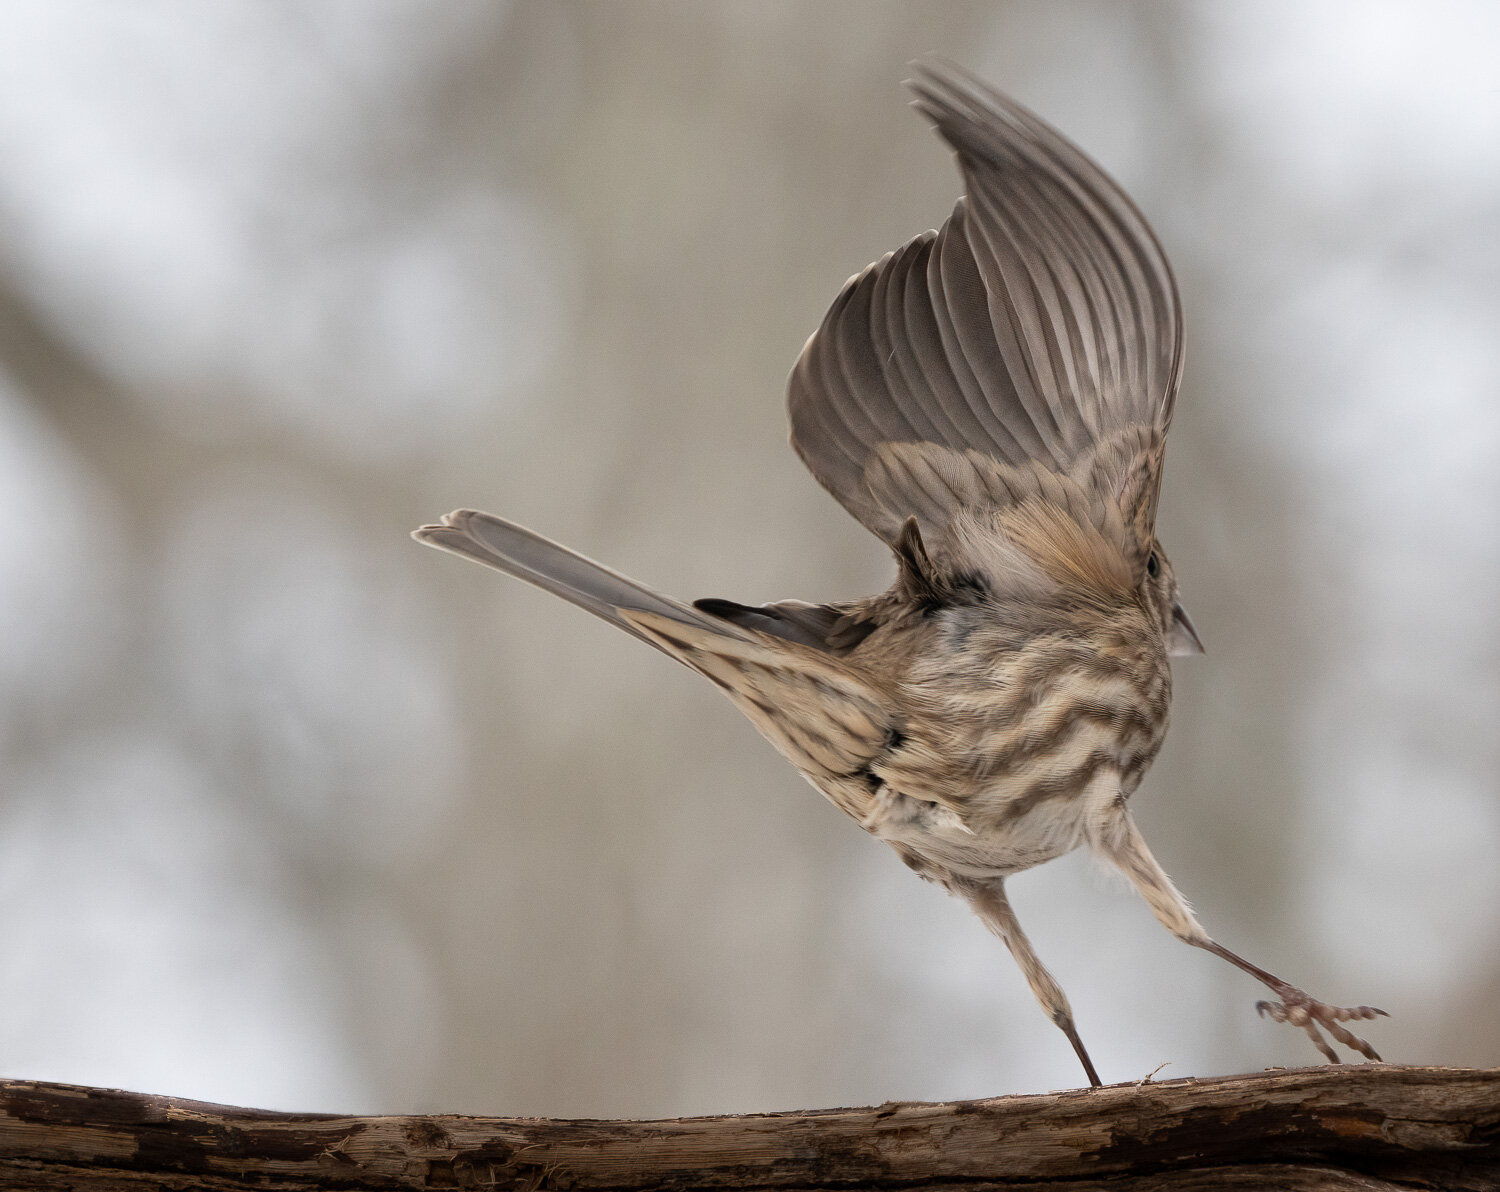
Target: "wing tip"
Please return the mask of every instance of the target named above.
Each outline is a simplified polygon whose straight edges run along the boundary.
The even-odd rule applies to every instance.
[[[903,85],[913,90],[928,86],[935,82],[943,86],[953,80],[977,82],[979,77],[954,60],[936,51],[929,51],[917,55],[906,63],[910,75],[902,80]]]
[[[1033,165],[1039,147],[1060,143],[1076,149],[1066,136],[1021,103],[960,64],[939,55],[925,55],[909,63],[913,73],[903,84],[914,94],[909,104],[930,121],[936,131],[962,159],[1014,164],[1012,155]]]
[[[911,73],[902,83],[915,95],[910,104],[936,120],[941,114],[973,116],[974,112],[962,113],[964,107],[984,112],[995,110],[1007,116],[1026,111],[1021,105],[954,60],[934,53],[921,55],[907,64]]]

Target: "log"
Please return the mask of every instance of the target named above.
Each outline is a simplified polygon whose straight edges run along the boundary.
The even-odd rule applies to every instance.
[[[261,1111],[130,1092],[19,1080],[0,1081],[0,1188],[137,1192],[144,1189],[410,1189],[478,1187],[528,1189],[876,1189],[1157,1192],[1264,1189],[1384,1192],[1413,1188],[1487,1192],[1500,1188],[1500,1071],[1373,1065],[1282,1070],[1210,1079],[1187,1079],[949,1103],[892,1102],[878,1107],[642,1121],[523,1119],[448,1115],[360,1117]]]

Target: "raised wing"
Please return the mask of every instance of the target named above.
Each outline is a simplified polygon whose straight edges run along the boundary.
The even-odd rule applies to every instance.
[[[1182,363],[1182,319],[1176,286],[1166,258],[1144,218],[1117,184],[1065,137],[1025,109],[951,63],[925,62],[915,67],[914,102],[956,151],[967,192],[941,230],[920,235],[851,279],[805,347],[789,380],[793,445],[818,480],[863,524],[894,545],[908,516],[916,516],[926,536],[939,541],[961,508],[1005,505],[1032,494],[1039,473],[1071,474],[1095,500],[1109,487],[1127,524],[1149,533],[1159,483],[1162,440],[1170,421]]]

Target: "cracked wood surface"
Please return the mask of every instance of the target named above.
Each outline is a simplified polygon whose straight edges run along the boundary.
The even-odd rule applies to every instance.
[[[355,1117],[242,1109],[137,1093],[18,1080],[0,1081],[0,1188],[33,1189],[398,1189],[443,1187],[621,1189],[985,1189],[1137,1192],[1264,1189],[1381,1192],[1415,1188],[1484,1192],[1500,1189],[1500,1071],[1372,1065],[1287,1070],[950,1103],[890,1103],[880,1107],[644,1121],[489,1118],[451,1115]]]

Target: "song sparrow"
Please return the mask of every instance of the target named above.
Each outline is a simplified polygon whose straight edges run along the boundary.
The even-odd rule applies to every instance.
[[[795,364],[788,387],[793,445],[818,481],[895,552],[897,579],[885,594],[841,604],[677,602],[512,523],[466,509],[415,532],[416,539],[513,574],[575,603],[677,659],[716,684],[815,787],[922,876],[963,897],[1014,955],[1039,1002],[1072,1044],[1092,1085],[1100,1084],[1062,992],[1023,934],[1004,891],[1005,878],[1085,845],[1123,871],[1169,931],[1249,972],[1276,994],[1260,1010],[1304,1029],[1331,1063],[1338,1058],[1319,1030],[1373,1060],[1377,1052],[1340,1024],[1383,1012],[1325,1005],[1212,941],[1145,844],[1127,804],[1160,747],[1169,722],[1170,654],[1202,652],[1154,527],[1164,448],[1183,360],[1179,291],[1159,243],[1129,197],[1077,147],[1030,112],[952,64],[929,61],[915,67],[914,103],[956,152],[966,191],[942,229],[920,235],[850,279]]]

